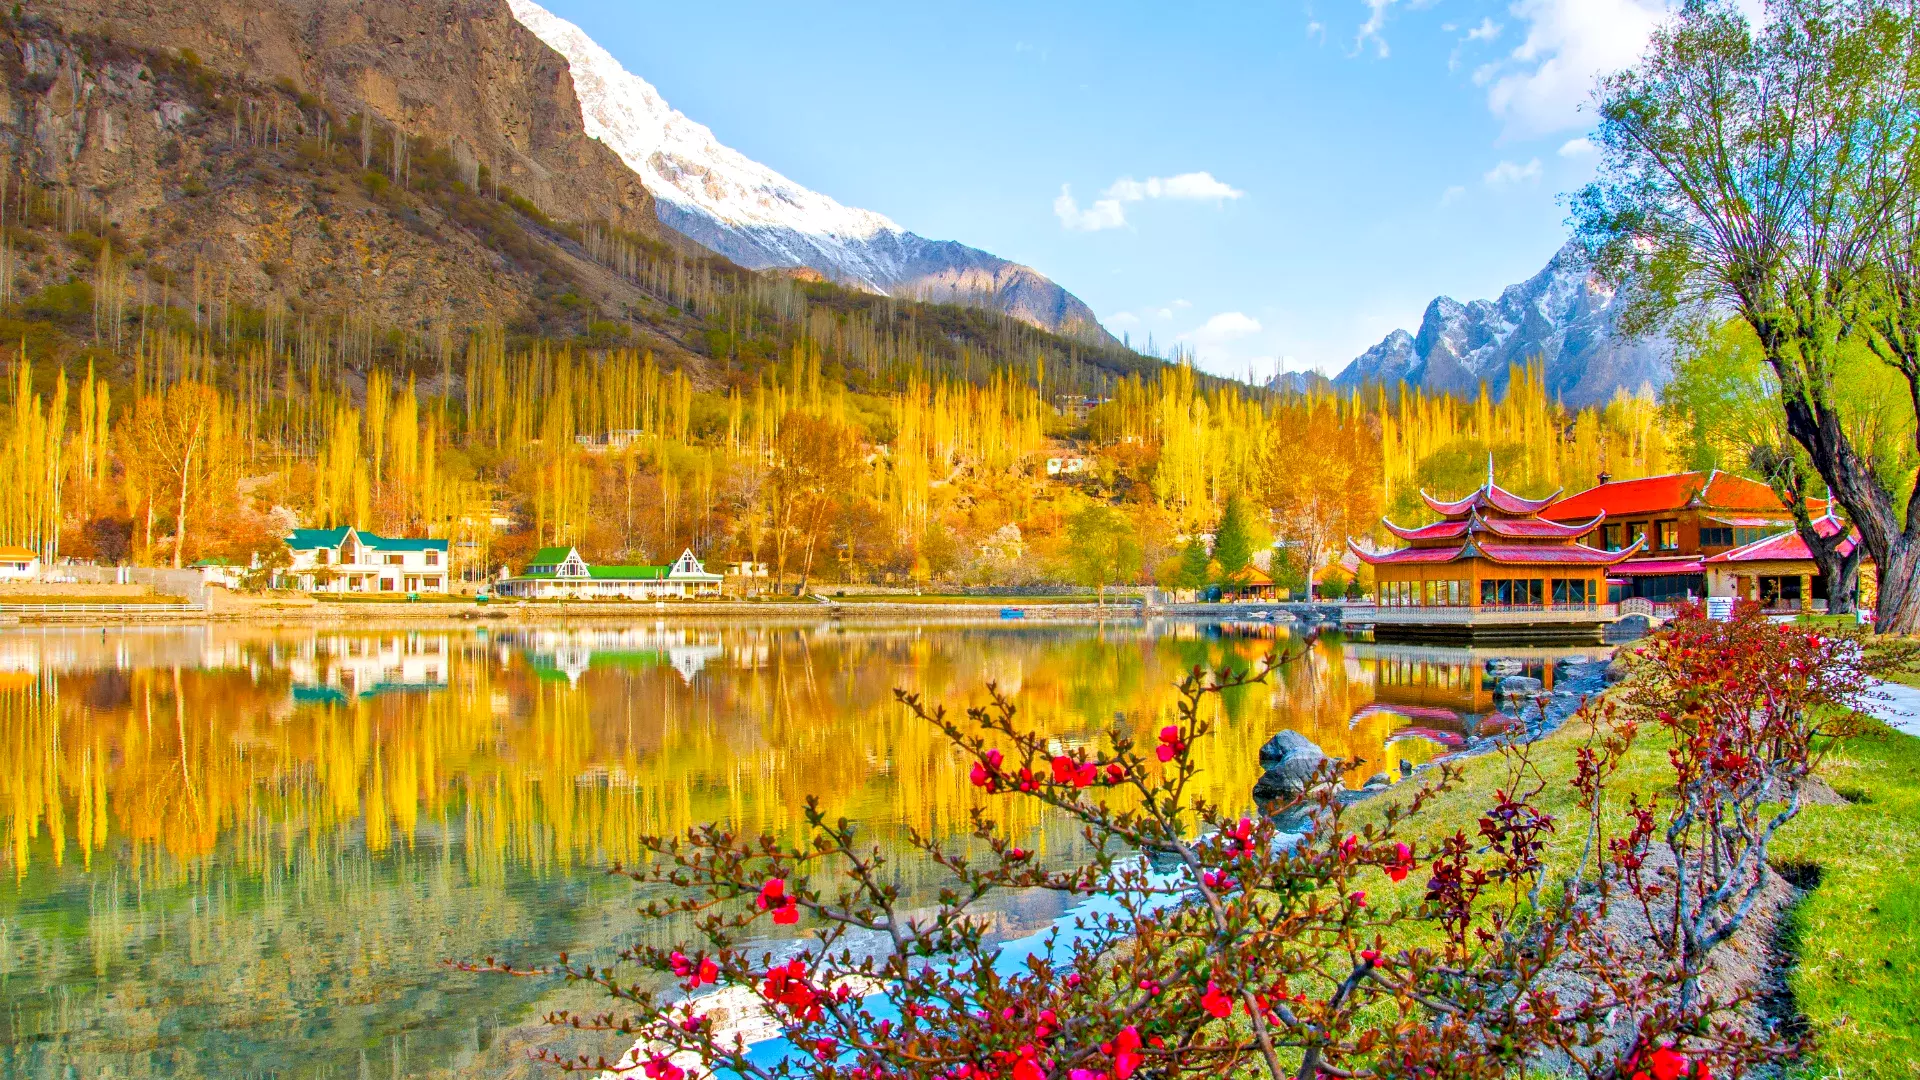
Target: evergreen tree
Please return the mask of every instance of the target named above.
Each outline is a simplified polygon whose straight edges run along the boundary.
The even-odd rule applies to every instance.
[[[1197,590],[1205,587],[1208,582],[1210,553],[1202,538],[1194,535],[1181,550],[1177,587]]]
[[[1213,554],[1214,560],[1218,562],[1223,579],[1230,579],[1245,569],[1251,560],[1254,544],[1253,531],[1246,502],[1239,494],[1229,495],[1223,516],[1216,532]]]

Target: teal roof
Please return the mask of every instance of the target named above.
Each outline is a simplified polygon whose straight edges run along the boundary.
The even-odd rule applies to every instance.
[[[363,545],[374,550],[389,551],[447,551],[450,543],[445,539],[383,537],[363,530],[353,530]],[[296,550],[309,550],[317,548],[332,548],[341,546],[351,527],[339,527],[332,529],[294,529],[286,539],[289,548]]]
[[[543,547],[534,553],[529,561],[529,565],[556,565],[564,561],[573,549],[569,547]]]

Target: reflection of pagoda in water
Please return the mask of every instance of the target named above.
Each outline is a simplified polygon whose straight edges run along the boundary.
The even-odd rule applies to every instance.
[[[386,635],[328,635],[300,643],[285,659],[295,702],[344,702],[385,693],[442,690],[447,688],[451,635],[412,632]]]
[[[1489,654],[1463,649],[1444,649],[1381,645],[1350,645],[1345,659],[1351,680],[1372,684],[1373,700],[1355,710],[1348,724],[1351,729],[1375,726],[1391,760],[1407,759],[1418,765],[1438,753],[1461,748],[1470,736],[1485,734],[1506,723],[1497,714],[1512,711],[1516,703],[1501,692],[1502,680],[1517,674],[1539,680],[1543,691],[1553,691],[1558,659],[1585,654],[1550,651]]]
[[[720,634],[684,628],[653,627],[649,628],[593,628],[532,630],[514,636],[514,643],[525,652],[533,669],[543,677],[564,678],[573,685],[592,667],[640,669],[664,666],[670,667],[688,684],[711,662],[726,655]]]

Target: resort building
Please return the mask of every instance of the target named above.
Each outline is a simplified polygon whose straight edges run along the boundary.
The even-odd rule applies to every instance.
[[[0,545],[0,580],[36,580],[39,576],[41,564],[38,554],[27,548],[15,545]]]
[[[585,561],[574,547],[551,547],[538,550],[519,576],[502,579],[495,587],[496,594],[530,599],[631,600],[658,600],[671,598],[716,597],[722,595],[723,575],[709,573],[689,549],[669,565],[591,565]]]
[[[1564,524],[1599,522],[1581,540],[1590,547],[1617,552],[1637,548],[1631,557],[1612,568],[1607,599],[1614,602],[1637,597],[1662,605],[1701,599],[1708,594],[1704,559],[1793,529],[1792,513],[1766,484],[1713,469],[1612,482],[1603,473],[1597,486],[1556,502],[1543,512],[1543,518]],[[1811,513],[1825,514],[1824,500],[1809,503]]]
[[[1797,530],[1790,530],[1703,558],[1709,596],[1759,602],[1769,613],[1784,614],[1825,611],[1830,597],[1829,582]],[[1877,570],[1870,559],[1862,557],[1855,601],[1870,611],[1876,596]],[[1822,537],[1835,537],[1845,524],[1830,514],[1812,522]],[[1850,529],[1841,551],[1849,554],[1860,542],[1859,533]]]
[[[1440,640],[1502,642],[1557,641],[1599,643],[1602,625],[1616,614],[1604,600],[1608,570],[1639,552],[1644,537],[1617,551],[1601,550],[1578,541],[1602,526],[1601,516],[1575,523],[1548,522],[1539,515],[1559,495],[1527,500],[1496,485],[1490,464],[1487,484],[1461,499],[1447,503],[1421,492],[1422,499],[1442,520],[1422,527],[1405,528],[1383,519],[1384,528],[1408,546],[1385,552],[1370,551],[1349,539],[1351,552],[1373,567],[1376,584],[1375,640]]]
[[[304,590],[327,593],[367,593],[372,594],[445,593],[449,591],[449,541],[442,539],[382,537],[350,526],[331,529],[295,529],[286,539],[292,563],[278,577]]]

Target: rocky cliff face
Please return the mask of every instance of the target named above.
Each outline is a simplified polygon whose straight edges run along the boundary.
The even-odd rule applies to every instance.
[[[174,6],[57,0],[0,22],[0,213],[8,227],[0,244],[0,299],[21,298],[74,279],[136,307],[161,302],[355,318],[383,328],[458,332],[477,323],[572,334],[602,316],[625,320],[636,343],[693,363],[670,326],[649,325],[645,313],[663,307],[586,256],[579,230],[554,219],[610,223],[636,243],[666,250],[649,195],[616,158],[581,131],[565,64],[495,5],[445,3],[368,5],[270,0],[195,0]]]
[[[660,217],[667,225],[743,266],[755,269],[809,268],[838,283],[875,293],[1000,310],[1042,328],[1118,345],[1083,301],[1033,269],[956,242],[931,240],[905,230],[878,212],[844,206],[721,143],[712,131],[669,106],[653,86],[628,70],[580,29],[529,0],[507,0],[516,18],[569,61],[588,133],[604,142],[643,179],[658,201]]]
[[[1573,407],[1602,403],[1621,389],[1637,391],[1643,386],[1662,387],[1670,377],[1672,343],[1660,337],[1636,337],[1623,331],[1621,297],[1594,281],[1581,250],[1569,243],[1535,277],[1505,289],[1497,300],[1477,300],[1466,304],[1441,296],[1429,304],[1416,335],[1397,329],[1350,364],[1333,381],[1344,390],[1370,383],[1405,382],[1431,391],[1473,394],[1484,380],[1496,395],[1505,389],[1511,367],[1537,361],[1543,367],[1547,391]]]
[[[366,113],[386,125],[446,147],[477,182],[483,166],[494,181],[507,184],[554,217],[577,221],[603,220],[641,235],[660,235],[652,200],[641,181],[583,127],[567,63],[514,19],[502,0],[36,0],[30,11],[66,29],[133,46],[193,54],[209,69],[306,94],[344,114]]]

